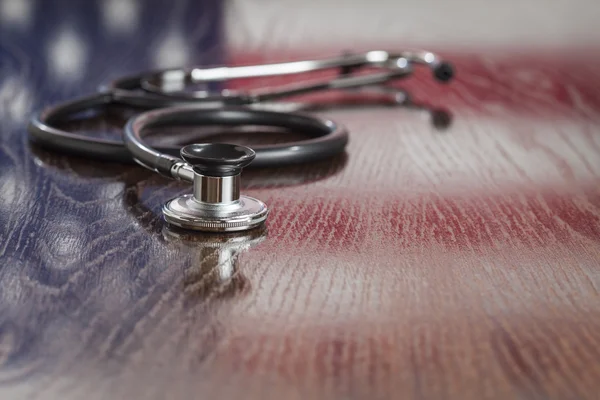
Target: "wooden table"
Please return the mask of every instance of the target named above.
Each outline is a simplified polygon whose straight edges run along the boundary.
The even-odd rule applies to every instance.
[[[44,1],[0,2],[0,65],[0,399],[520,399],[599,399],[600,391],[600,63],[594,18],[598,3],[582,0],[570,6],[554,1],[518,8],[513,2],[483,5],[467,0],[448,8],[444,2],[322,2],[150,2],[145,6],[132,0],[72,3]],[[400,49],[413,45],[437,51],[456,65],[457,78],[451,85],[438,85],[423,68],[409,81],[399,83],[424,107],[418,110],[399,107],[342,105],[328,97],[317,113],[345,124],[352,134],[346,155],[311,166],[244,171],[244,192],[265,201],[272,208],[266,230],[226,239],[221,236],[185,235],[166,228],[159,213],[162,202],[191,188],[134,166],[110,165],[55,153],[30,145],[25,127],[31,113],[50,104],[93,92],[98,85],[124,74],[171,65],[281,61],[375,48]],[[108,112],[92,119],[96,134],[118,135],[122,114]],[[226,138],[252,143],[238,134]]]

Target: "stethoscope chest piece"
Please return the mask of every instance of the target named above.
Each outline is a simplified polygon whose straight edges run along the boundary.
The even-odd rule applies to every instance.
[[[172,199],[165,203],[162,210],[166,222],[170,224],[181,228],[209,232],[229,232],[249,230],[262,225],[268,216],[268,208],[264,203],[251,197],[240,195],[241,172],[244,167],[251,163],[255,157],[255,153],[252,149],[242,146],[230,144],[193,144],[184,147],[181,151],[182,158],[193,167],[194,176],[193,181],[193,193]]]

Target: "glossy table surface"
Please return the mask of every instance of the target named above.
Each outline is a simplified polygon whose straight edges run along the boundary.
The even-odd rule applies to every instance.
[[[594,18],[600,6],[594,1],[530,1],[524,5],[461,0],[448,9],[443,1],[403,2],[279,1],[181,2],[0,0],[0,399],[597,399],[600,387],[600,57]],[[422,108],[386,107],[353,95],[304,98],[319,104],[315,112],[347,125],[352,137],[345,155],[315,165],[243,172],[243,192],[266,202],[272,210],[265,230],[232,236],[190,235],[167,228],[159,215],[163,201],[191,190],[190,185],[168,180],[136,166],[110,165],[47,151],[29,143],[25,126],[31,113],[53,103],[93,92],[99,85],[124,74],[176,65],[285,61],[369,49],[400,49],[417,46],[437,51],[456,65],[457,77],[450,85],[438,85],[424,68],[400,84]],[[108,112],[71,128],[118,137],[123,114]],[[221,137],[246,143],[283,138],[230,132]],[[295,77],[234,83],[246,87],[294,81]]]

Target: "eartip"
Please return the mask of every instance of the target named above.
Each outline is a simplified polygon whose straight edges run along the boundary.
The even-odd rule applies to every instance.
[[[447,82],[451,80],[453,78],[454,74],[454,69],[451,64],[450,64],[446,62],[443,62],[436,66],[434,70],[434,75],[437,80],[443,82]]]

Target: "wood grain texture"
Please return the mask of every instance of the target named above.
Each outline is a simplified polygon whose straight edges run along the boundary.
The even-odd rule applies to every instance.
[[[192,63],[271,61],[329,54],[335,47],[286,49],[282,54],[229,48],[220,33],[221,9],[213,2],[154,2],[144,7],[135,2],[87,2],[66,7],[64,2],[31,2],[28,19],[3,5],[0,44],[0,399],[12,399],[597,399],[600,388],[600,62],[594,47],[580,51],[499,52],[442,50],[459,70],[457,81],[446,87],[433,83],[425,70],[402,84],[423,107],[417,109],[339,105],[349,96],[319,96],[316,112],[346,124],[352,134],[347,154],[334,160],[303,167],[244,171],[243,190],[272,207],[266,230],[231,236],[190,235],[166,228],[159,215],[162,202],[191,188],[136,167],[104,164],[48,152],[28,144],[25,126],[30,113],[44,105],[93,91],[100,84],[119,75],[175,62]],[[97,134],[118,135],[121,114],[109,112],[91,121]],[[238,131],[226,136],[247,144],[262,138],[242,138]],[[432,124],[432,109],[448,112],[434,114],[450,125]],[[248,86],[266,83],[262,80],[242,83]],[[586,64],[570,62],[585,55]],[[135,21],[130,30],[121,21]]]

